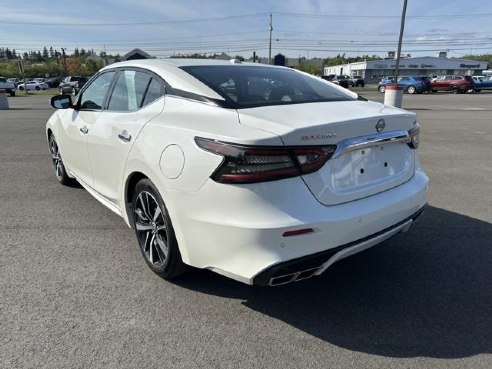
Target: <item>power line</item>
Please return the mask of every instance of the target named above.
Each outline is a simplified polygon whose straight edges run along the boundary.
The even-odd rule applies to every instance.
[[[382,15],[367,15],[327,14],[319,14],[301,13],[279,12],[275,12],[274,15],[292,17],[319,18],[335,18],[339,19],[366,18],[400,18],[401,15],[390,15],[386,14]],[[469,18],[484,17],[488,17],[492,16],[492,13],[477,13],[473,14],[457,14],[423,15],[410,15],[405,18],[420,18],[424,19],[431,18]]]
[[[252,13],[254,14],[239,15],[222,17],[181,20],[159,21],[146,21],[130,22],[108,23],[56,23],[34,22],[20,22],[4,20],[0,20],[0,24],[11,25],[20,25],[41,26],[60,27],[58,26],[69,27],[74,27],[113,26],[145,26],[160,25],[182,23],[199,23],[203,22],[231,20],[257,17],[266,15],[263,13]]]
[[[215,21],[222,21],[269,16],[267,13],[250,13],[252,14],[237,15],[209,18],[188,19],[161,21],[144,21],[111,23],[107,22],[103,23],[58,23],[36,22],[22,22],[6,20],[0,20],[0,24],[9,25],[24,25],[48,27],[102,27],[125,26],[145,26],[188,23],[198,23]],[[283,17],[312,18],[358,19],[391,18],[399,18],[399,15],[364,15],[330,14],[290,13],[292,12],[273,12],[272,15]],[[492,16],[492,13],[474,13],[472,14],[457,14],[423,15],[410,15],[406,18],[424,19],[441,18],[467,18],[488,17]]]

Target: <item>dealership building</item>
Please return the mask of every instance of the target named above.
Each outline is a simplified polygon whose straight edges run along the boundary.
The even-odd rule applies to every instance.
[[[452,58],[447,58],[444,53],[440,53],[441,57],[403,57],[400,59],[399,72],[399,76],[427,76],[450,75],[481,75],[483,71],[487,69],[487,62]],[[365,61],[333,66],[326,66],[324,69],[324,75],[334,74],[338,75],[361,76],[368,82],[372,81],[376,81],[386,76],[393,76],[395,67],[396,61],[394,57],[381,60]]]

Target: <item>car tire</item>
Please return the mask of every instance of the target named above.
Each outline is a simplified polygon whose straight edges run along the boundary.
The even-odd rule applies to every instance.
[[[379,86],[378,89],[378,91],[381,93],[385,93],[385,86],[381,85],[383,86]]]
[[[35,90],[38,91],[40,90],[40,87],[39,86],[35,86]]]
[[[55,137],[52,133],[49,139],[49,147],[54,167],[55,171],[55,175],[58,181],[63,185],[70,186],[74,185],[76,181],[68,176],[63,162],[61,156],[60,151]]]
[[[172,279],[185,273],[188,267],[183,263],[178,244],[168,211],[155,185],[148,179],[142,179],[137,184],[133,193],[132,202],[132,224],[136,234],[138,244],[145,261],[152,271],[164,279]]]
[[[21,86],[20,85],[19,90],[23,91],[25,89],[23,88],[25,87]]]
[[[415,86],[411,85],[407,87],[407,92],[410,94],[415,94],[417,91]]]
[[[14,97],[15,95],[15,91],[10,91],[10,93],[9,93],[11,97]]]
[[[460,94],[461,92],[460,88],[459,87],[456,87],[452,88],[452,93],[456,94]]]
[[[479,89],[476,89],[475,92],[478,93],[482,90]]]

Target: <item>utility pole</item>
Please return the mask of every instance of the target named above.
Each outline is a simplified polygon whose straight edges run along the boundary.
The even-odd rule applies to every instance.
[[[400,57],[401,51],[404,28],[406,12],[407,4],[407,0],[404,0],[402,13],[401,20],[400,32],[399,37],[397,55],[396,62],[394,74],[394,83],[397,83],[399,72]]]
[[[272,49],[272,33],[273,29],[272,20],[272,15],[270,12],[269,18],[270,16],[269,33],[269,65],[273,64],[272,63],[271,55]]]
[[[66,56],[65,52],[66,48],[61,48],[62,52],[63,61],[64,67],[64,73],[65,73],[64,77],[66,77],[68,75],[67,68],[66,60]]]

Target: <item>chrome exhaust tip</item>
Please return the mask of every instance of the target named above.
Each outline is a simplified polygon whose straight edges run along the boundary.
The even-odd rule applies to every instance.
[[[278,276],[270,278],[268,285],[271,286],[277,286],[299,281],[304,280],[310,278],[314,276],[319,267],[314,267],[316,268],[312,268],[294,273]]]

